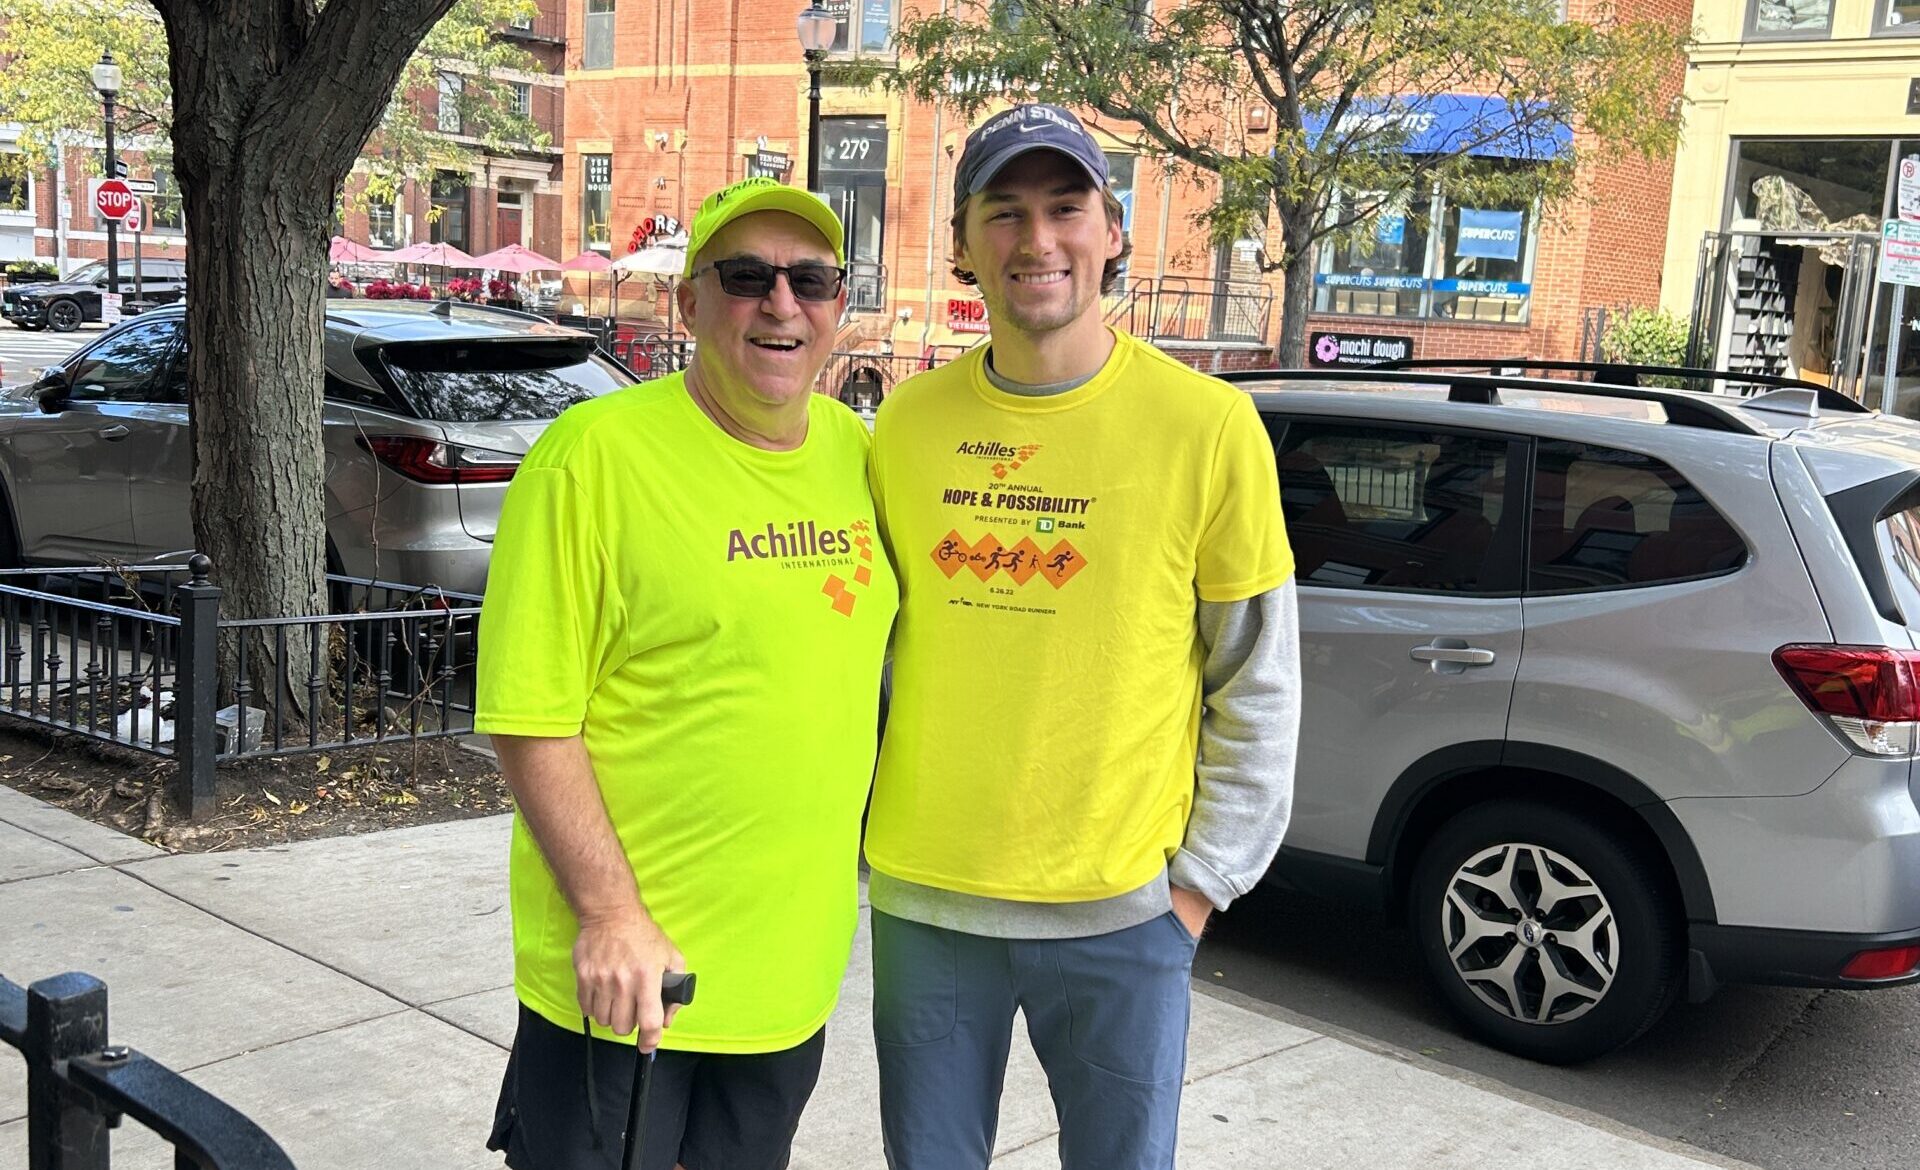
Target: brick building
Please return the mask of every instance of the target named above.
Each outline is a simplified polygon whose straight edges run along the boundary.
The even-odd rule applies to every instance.
[[[447,240],[477,254],[513,242],[550,254],[560,247],[562,201],[559,165],[565,114],[563,67],[567,0],[539,0],[540,15],[498,34],[519,43],[539,63],[534,71],[498,75],[554,145],[494,150],[464,132],[452,102],[443,109],[436,93],[419,95],[430,126],[450,141],[468,149],[459,167],[438,171],[432,182],[410,182],[393,203],[356,206],[344,218],[343,234],[378,247],[399,247],[413,242]],[[62,150],[56,163],[18,185],[0,178],[0,262],[37,257],[64,272],[106,254],[105,224],[86,202],[87,180],[102,173],[100,139]],[[153,179],[158,190],[148,198],[149,226],[142,243],[147,254],[177,258],[183,255],[187,235],[179,192],[170,173],[148,153],[155,143],[122,138],[116,150],[130,177]],[[0,151],[14,150],[19,131],[0,120]],[[123,231],[120,246],[123,260],[131,261],[133,243]],[[458,69],[442,77],[442,90],[460,85]],[[350,190],[365,179],[349,178]]]
[[[790,0],[569,0],[563,253],[596,246],[616,256],[643,242],[644,228],[670,229],[685,220],[706,192],[750,174],[769,174],[803,186],[807,159],[807,79]],[[1381,253],[1316,256],[1315,330],[1411,338],[1413,356],[1510,355],[1576,356],[1584,309],[1658,301],[1671,165],[1630,163],[1583,174],[1581,199],[1542,221],[1535,208],[1456,209],[1433,200],[1429,217],[1404,220],[1392,272],[1381,272]],[[978,298],[948,274],[952,173],[967,126],[951,112],[874,87],[834,85],[829,77],[822,103],[821,187],[848,226],[855,321],[842,345],[918,354],[931,347],[972,344],[985,329]],[[1258,274],[1258,252],[1278,239],[1215,248],[1190,220],[1209,193],[1170,176],[1132,145],[1127,127],[1087,120],[1108,154],[1134,246],[1127,293],[1109,302],[1114,320],[1209,369],[1268,365],[1278,333],[1279,279]],[[841,22],[834,58],[885,55],[900,0],[828,0]],[[1462,255],[1456,232],[1462,211],[1512,225],[1510,255]],[[664,315],[664,283],[642,279],[622,285],[622,316]],[[1687,20],[1688,0],[1630,0],[1617,6],[1624,16]],[[1591,0],[1571,0],[1576,17]]]

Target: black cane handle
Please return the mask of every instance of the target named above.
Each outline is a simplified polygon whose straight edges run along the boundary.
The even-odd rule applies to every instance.
[[[661,1000],[663,1007],[675,1004],[686,1005],[693,1001],[696,984],[696,976],[690,972],[668,972],[663,975],[661,993]]]

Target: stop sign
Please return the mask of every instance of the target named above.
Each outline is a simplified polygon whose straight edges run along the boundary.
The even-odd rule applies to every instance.
[[[109,178],[100,182],[95,195],[96,208],[102,217],[116,221],[123,219],[135,204],[135,197],[126,183],[116,178]]]

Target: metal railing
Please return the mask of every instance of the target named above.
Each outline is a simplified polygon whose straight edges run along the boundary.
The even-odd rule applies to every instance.
[[[564,43],[566,39],[566,15],[564,11],[541,11],[536,15],[503,24],[497,31],[502,38],[512,40],[526,40],[550,43]]]
[[[168,793],[179,808],[197,819],[213,811],[216,763],[267,755],[287,755],[471,733],[474,712],[479,596],[329,574],[331,613],[251,619],[223,619],[209,560],[197,555],[186,564],[123,569],[80,568],[0,571],[0,714],[178,762]],[[231,651],[224,678],[220,656],[223,639]]]
[[[264,1130],[239,1111],[137,1050],[108,1044],[108,988],[91,975],[71,973],[36,981],[25,989],[0,977],[0,1041],[20,1051],[27,1065],[27,1170],[111,1170],[111,1132],[123,1116],[134,1119],[174,1147],[173,1165],[180,1170],[294,1170],[292,1160]]]
[[[1263,283],[1166,276],[1136,281],[1114,300],[1107,312],[1107,320],[1143,340],[1264,344],[1271,319],[1275,293]]]
[[[857,409],[875,408],[902,380],[940,364],[935,357],[869,352],[834,352],[816,382],[817,390],[835,397]]]
[[[613,348],[614,355],[629,371],[642,380],[685,369],[692,355],[694,344],[691,337],[677,333],[646,333],[632,335],[616,341]]]

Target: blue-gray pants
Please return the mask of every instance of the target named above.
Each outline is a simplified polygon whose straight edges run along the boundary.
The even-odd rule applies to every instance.
[[[1015,1008],[1025,1016],[1030,1040],[1047,1075],[1060,1127],[1059,1152],[1063,1170],[1169,1170],[1173,1167],[1190,1010],[1189,980],[1196,942],[1171,912],[1132,928],[1083,939],[1011,940],[968,935],[873,912],[876,1037],[885,1153],[891,1170],[986,1170],[992,1155]]]

